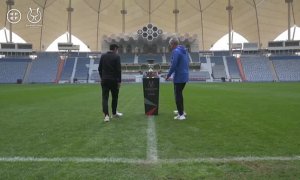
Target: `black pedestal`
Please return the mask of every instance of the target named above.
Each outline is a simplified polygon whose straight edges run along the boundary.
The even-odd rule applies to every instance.
[[[144,100],[145,110],[145,114],[149,116],[154,115],[158,115],[159,99],[159,78],[157,77],[150,78],[144,77],[143,80],[143,84]]]

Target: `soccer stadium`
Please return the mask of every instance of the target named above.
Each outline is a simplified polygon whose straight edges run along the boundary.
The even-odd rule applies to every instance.
[[[0,179],[167,179],[300,179],[300,0],[0,0]],[[118,54],[121,60],[122,80],[118,102],[118,110],[124,115],[119,118],[113,118],[108,122],[103,122],[101,80],[98,70],[101,56],[108,51],[111,44],[117,44],[119,48]],[[173,119],[176,108],[172,78],[166,81],[166,76],[172,64],[172,50],[168,44],[172,37],[177,37],[180,44],[186,48],[189,64],[189,80],[183,92],[186,120]],[[149,114],[146,109],[147,102],[145,83],[148,74],[155,74],[158,83],[155,106],[157,114]]]

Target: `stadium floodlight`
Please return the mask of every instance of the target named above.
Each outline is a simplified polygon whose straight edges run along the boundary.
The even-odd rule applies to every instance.
[[[0,51],[3,52],[18,52],[23,53],[21,52],[26,53],[24,52],[31,53],[32,51],[32,44],[28,43],[0,43]]]
[[[5,54],[7,56],[27,56],[31,55],[33,51],[32,48],[32,44],[28,43],[0,43],[0,50],[1,54]]]
[[[73,43],[58,43],[58,50],[75,50],[79,51],[80,47],[79,45],[73,45]]]

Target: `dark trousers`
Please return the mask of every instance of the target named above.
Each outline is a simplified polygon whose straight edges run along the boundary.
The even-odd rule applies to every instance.
[[[112,110],[112,114],[116,114],[118,101],[119,88],[118,83],[117,81],[109,80],[102,80],[101,84],[102,90],[102,103],[103,111],[104,115],[109,115],[108,105],[109,93],[110,92],[111,92],[112,98],[111,106]]]
[[[184,104],[183,93],[182,95],[183,91],[184,87],[185,87],[186,83],[174,83],[174,88],[175,100],[179,116],[180,115],[182,115],[184,111]]]

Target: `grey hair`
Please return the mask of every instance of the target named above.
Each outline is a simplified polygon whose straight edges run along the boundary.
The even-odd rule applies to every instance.
[[[169,45],[174,44],[178,45],[179,43],[179,39],[176,37],[171,37],[169,41]]]

